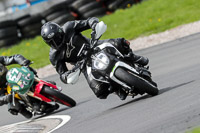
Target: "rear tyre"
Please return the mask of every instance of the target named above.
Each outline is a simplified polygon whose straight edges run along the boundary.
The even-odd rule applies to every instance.
[[[72,11],[73,10],[77,10],[82,6],[86,4],[94,1],[95,0],[80,0],[73,2],[71,6]]]
[[[18,22],[19,27],[21,27],[22,28],[27,26],[30,25],[40,22],[41,22],[42,18],[40,15],[34,15],[23,19],[19,21]]]
[[[106,3],[106,7],[107,7],[109,11],[114,11],[118,9],[120,5],[123,1],[124,0],[115,0],[113,1],[109,1]]]
[[[74,107],[76,104],[76,103],[73,99],[62,93],[59,93],[61,92],[48,88],[50,87],[45,86],[42,90],[42,93],[47,95],[51,97],[56,99],[56,101],[62,104],[70,107]]]
[[[9,27],[1,29],[0,30],[0,39],[6,38],[14,36],[17,36],[17,27],[15,26],[11,26],[13,27]]]
[[[134,3],[134,1],[132,0],[129,0],[122,2],[119,7],[119,8],[123,8],[123,9],[131,7]]]
[[[104,7],[98,2],[94,1],[94,2],[89,3],[80,7],[78,10],[79,14],[83,14],[92,10],[95,10],[93,9]]]
[[[86,19],[90,17],[101,16],[105,15],[106,13],[106,9],[101,7],[102,8],[97,8],[88,12],[87,12],[83,14],[82,15],[84,19]]]
[[[57,18],[51,21],[56,23],[58,23],[56,24],[62,25],[66,23],[67,21],[71,21],[76,19],[75,18],[72,14],[68,13],[65,14],[61,15],[63,16],[60,16]]]
[[[17,26],[17,23],[15,21],[11,20],[6,20],[8,21],[0,21],[0,28],[10,27],[15,26]]]
[[[148,93],[148,94],[153,96],[158,95],[159,90],[158,89],[157,87],[152,84],[148,81],[131,72],[130,72],[127,70],[122,68],[119,68],[115,71],[115,75],[117,78],[125,83],[126,83],[131,86],[135,86],[133,87],[141,94],[145,93],[144,92]]]
[[[64,0],[61,0],[57,1],[52,1],[51,6],[49,6],[47,10],[46,10],[42,13],[40,14],[44,17],[46,17],[56,12],[64,10],[69,10],[69,7],[74,0],[66,0],[62,1]]]
[[[51,21],[59,17],[60,16],[64,15],[68,13],[69,13],[69,12],[65,10],[62,10],[51,14],[46,17],[47,22],[48,21]]]
[[[11,36],[13,37],[3,38],[5,39],[0,39],[0,48],[4,47],[8,47],[14,44],[19,41],[19,38],[16,36]]]

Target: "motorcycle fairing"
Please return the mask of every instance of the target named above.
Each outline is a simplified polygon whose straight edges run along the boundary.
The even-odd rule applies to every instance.
[[[98,76],[94,74],[93,75],[92,68],[88,66],[86,66],[87,70],[85,71],[87,71],[87,75],[88,75],[90,79],[94,79],[94,80],[106,83],[109,83],[106,79],[101,76],[98,75]]]
[[[127,85],[128,84],[124,83],[116,78],[115,75],[115,70],[120,67],[126,68],[128,70],[134,73],[135,73],[136,76],[140,74],[139,73],[136,69],[125,63],[121,61],[120,61],[116,62],[116,63],[112,69],[112,70],[109,76],[110,76],[110,79],[114,81],[124,87],[130,89],[132,89],[132,87]],[[107,49],[112,49],[112,51],[111,52],[118,55],[123,58],[124,56],[119,52],[117,48],[110,43],[108,42],[104,42],[106,43],[103,43],[97,46],[98,48],[102,50],[106,48]]]
[[[119,56],[124,57],[115,46],[114,46],[110,43],[108,42],[104,42],[106,43],[103,43],[97,46],[99,48],[102,50],[105,48],[110,48],[116,51],[115,54],[116,52]]]
[[[8,94],[11,94],[12,92],[12,88],[8,85],[7,84],[7,89],[6,89]],[[15,98],[20,99],[21,99],[18,94],[15,94]]]
[[[42,88],[43,90],[43,86],[46,85],[54,89],[58,90],[57,86],[50,83],[46,82],[42,80],[41,79],[35,87],[34,96],[38,97],[44,101],[47,102],[51,102],[52,100],[48,98],[41,94],[40,95]]]

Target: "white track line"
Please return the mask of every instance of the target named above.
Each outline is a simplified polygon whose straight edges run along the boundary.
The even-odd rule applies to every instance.
[[[3,131],[4,129],[3,128],[7,129],[8,127],[12,127],[18,125],[26,123],[30,123],[31,121],[35,122],[34,121],[46,119],[60,119],[63,121],[57,126],[55,126],[57,127],[47,132],[50,133],[61,127],[67,123],[71,118],[69,115],[56,115],[54,116],[49,116],[33,120],[29,120],[16,123],[8,125],[2,126],[0,127]]]

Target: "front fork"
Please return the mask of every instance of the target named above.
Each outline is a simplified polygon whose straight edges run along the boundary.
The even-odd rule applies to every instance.
[[[12,91],[12,101],[14,107],[15,105],[15,93],[16,92]]]

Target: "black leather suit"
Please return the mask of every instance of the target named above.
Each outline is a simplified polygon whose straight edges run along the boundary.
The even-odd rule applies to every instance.
[[[7,96],[7,89],[6,91],[7,87],[6,74],[5,72],[1,77],[0,75],[0,106],[5,105],[3,104],[8,104],[8,110],[11,114],[16,115],[19,113],[23,115],[23,116],[27,118],[31,118],[32,117],[32,113],[26,110],[26,109],[16,98],[15,101],[15,105],[14,107],[11,101],[12,97],[9,93]],[[30,62],[30,60],[28,60],[24,57],[22,55],[16,54],[17,55],[9,56],[0,56],[0,63],[4,65],[5,66],[7,66],[13,64],[18,64],[22,66],[25,66],[29,64]]]
[[[72,21],[70,21],[64,24],[62,28],[65,33],[61,48],[58,50],[51,48],[49,53],[51,64],[55,67],[57,72],[59,73],[61,80],[65,83],[67,83],[67,79],[66,74],[68,70],[65,63],[66,62],[73,64],[75,64],[80,59],[76,57],[78,53],[83,44],[85,43],[89,44],[90,40],[82,35],[81,32],[88,29],[93,29],[92,25],[94,22],[98,22],[98,19],[93,17],[86,20]],[[109,93],[108,89],[109,85],[107,84],[98,82],[93,80],[94,79],[89,78],[86,72],[83,72],[85,76],[90,87],[96,95],[97,97],[101,98],[105,98],[107,97]],[[126,39],[120,38],[117,39],[101,40],[100,41],[100,42],[104,41],[108,41],[112,43],[114,45],[123,53],[128,53],[130,49],[128,45],[129,44],[124,43]]]
[[[30,61],[28,60],[24,57],[22,55],[16,54],[17,55],[9,56],[0,56],[0,63],[6,66],[13,64],[18,64],[22,66],[27,64]],[[0,77],[0,106],[8,103],[8,97],[6,94],[5,96],[7,84],[6,79],[6,73]]]

